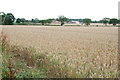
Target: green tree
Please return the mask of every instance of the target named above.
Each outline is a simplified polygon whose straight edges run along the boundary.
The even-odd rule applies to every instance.
[[[0,12],[0,24],[4,24],[3,23],[5,19],[6,14],[4,12]]]
[[[35,23],[35,20],[33,19],[30,20],[32,21],[30,22]]]
[[[118,27],[120,27],[120,19],[118,19],[118,25],[119,23]]]
[[[118,25],[119,21],[119,20],[115,18],[111,18],[113,19],[110,19],[109,24],[113,24],[113,26],[116,26],[117,23]]]
[[[52,23],[53,19],[47,19],[46,22],[47,23],[49,24]]]
[[[16,23],[20,23],[21,21],[20,17],[19,19],[18,17],[16,20]]]
[[[86,18],[85,19],[84,18],[82,22],[86,25],[88,26],[89,24],[90,26],[91,20],[92,19]]]
[[[35,23],[39,23],[39,19],[37,18],[35,18]]]
[[[104,23],[106,27],[109,22],[111,20],[108,18],[104,18],[102,19],[103,25]]]
[[[43,24],[41,25],[45,25],[46,24],[46,20],[42,20],[38,21]]]
[[[5,16],[4,21],[3,19],[3,24],[6,25],[12,25],[15,20],[15,18],[13,14],[11,13],[7,13]]]
[[[120,18],[118,21],[118,24],[120,24]]]
[[[23,23],[27,21],[26,20],[25,18],[21,18],[21,22]]]
[[[61,26],[62,26],[66,23],[65,22],[69,21],[67,20],[69,19],[63,16],[59,16],[56,20],[61,22]]]
[[[53,19],[48,19],[44,20],[39,20],[40,24],[41,22],[43,26],[44,25],[48,23],[48,24],[52,23]]]
[[[37,18],[33,19],[30,21],[33,23],[39,23],[39,19]]]

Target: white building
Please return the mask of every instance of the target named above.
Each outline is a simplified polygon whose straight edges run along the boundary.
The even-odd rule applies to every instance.
[[[71,23],[76,24],[80,24],[80,22],[78,21],[71,21]]]

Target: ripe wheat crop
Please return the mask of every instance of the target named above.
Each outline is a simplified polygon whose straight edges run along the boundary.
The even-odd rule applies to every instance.
[[[50,27],[42,26],[44,27],[34,26],[3,26],[2,30],[7,34],[11,45],[14,45],[26,47],[31,47],[35,49],[36,49],[37,52],[35,53],[46,55],[54,65],[50,66],[47,65],[47,67],[52,67],[56,66],[60,68],[58,69],[49,68],[54,71],[52,71],[48,73],[52,75],[47,75],[50,77],[64,77],[77,78],[81,77],[96,78],[106,78],[117,77],[118,69],[117,55],[118,51],[118,28],[116,27],[58,27],[60,26],[55,27],[49,26]]]

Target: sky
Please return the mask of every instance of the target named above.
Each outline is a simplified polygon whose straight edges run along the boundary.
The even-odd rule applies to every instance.
[[[37,18],[39,19],[56,18],[61,15],[63,15],[68,18],[77,19],[91,18],[93,20],[100,20],[104,18],[104,17],[113,18],[118,18],[118,3],[120,0],[0,0],[0,12],[11,13],[17,18],[24,18],[29,19],[29,20],[33,18],[33,19]]]

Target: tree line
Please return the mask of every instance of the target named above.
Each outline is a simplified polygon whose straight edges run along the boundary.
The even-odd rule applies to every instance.
[[[91,24],[89,23],[103,23],[106,27],[108,24],[112,24],[113,26],[117,26],[115,25],[120,23],[120,20],[119,20],[115,18],[109,19],[111,18],[103,18],[102,20],[98,21],[92,21],[92,20],[88,18],[82,19],[70,19],[64,16],[60,16],[56,19],[49,19],[40,20],[37,18],[29,20],[27,20],[24,18],[19,18],[15,19],[14,15],[11,13],[9,13],[5,14],[4,12],[0,12],[0,14],[1,18],[0,16],[3,25],[13,25],[15,23],[19,23],[17,24],[22,23],[28,22],[31,23],[41,23],[43,25],[49,24],[48,25],[51,23],[52,23],[53,20],[55,20],[61,22],[60,26],[61,25],[62,26],[66,23],[64,22],[77,21],[82,22],[84,24],[88,26]]]

